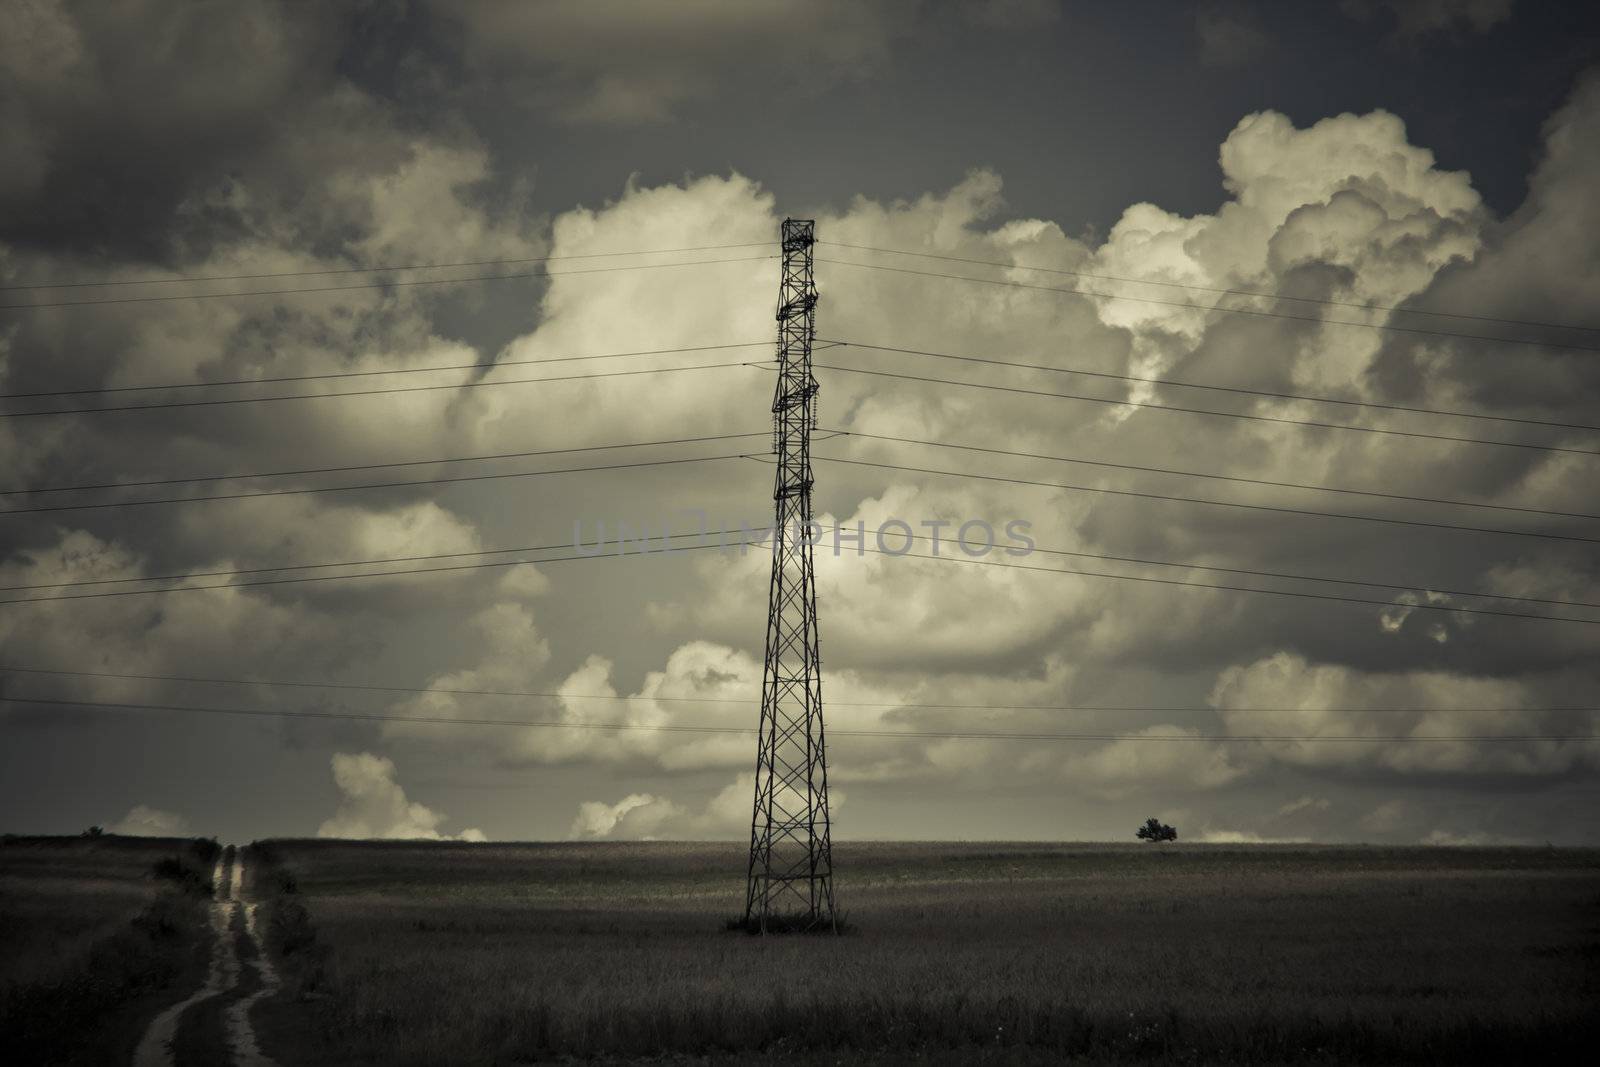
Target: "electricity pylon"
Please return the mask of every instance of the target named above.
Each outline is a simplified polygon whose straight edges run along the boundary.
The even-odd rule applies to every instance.
[[[771,928],[836,928],[813,557],[810,434],[815,425],[818,384],[812,373],[811,355],[817,298],[813,272],[814,220],[786,219],[782,225],[782,271],[778,310],[777,381],[774,398],[775,512],[764,674],[744,923],[765,933]]]

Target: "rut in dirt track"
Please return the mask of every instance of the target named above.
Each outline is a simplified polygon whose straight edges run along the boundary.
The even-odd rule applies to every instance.
[[[192,1030],[210,1001],[219,997],[229,1001],[222,1015],[222,1048],[205,1048],[206,1062],[247,1067],[277,1067],[262,1053],[250,1020],[250,1009],[262,998],[275,992],[280,983],[257,932],[257,903],[243,901],[244,864],[242,850],[229,846],[219,859],[212,876],[213,899],[209,909],[212,935],[211,960],[206,984],[193,995],[161,1012],[150,1024],[134,1054],[134,1067],[175,1067],[175,1049],[181,1031]],[[238,939],[242,937],[251,950],[248,964],[255,977],[255,989],[246,996],[240,991],[245,972],[241,964]],[[234,929],[238,917],[242,917],[242,930]]]

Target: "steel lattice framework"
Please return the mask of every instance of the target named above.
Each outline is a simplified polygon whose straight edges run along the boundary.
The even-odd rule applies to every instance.
[[[811,355],[817,298],[813,272],[814,220],[786,219],[782,225],[782,273],[778,310],[777,382],[774,396],[775,516],[764,675],[747,886],[746,923],[765,932],[771,927],[836,928],[813,553],[810,437],[815,425],[818,384],[812,373]]]

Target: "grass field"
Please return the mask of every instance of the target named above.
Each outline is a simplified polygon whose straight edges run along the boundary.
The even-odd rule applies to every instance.
[[[261,1006],[266,1051],[281,1062],[504,1063],[570,1056],[624,1059],[662,1054],[832,1063],[885,1054],[931,1062],[1054,1062],[1069,1054],[1091,1062],[1512,1062],[1576,1060],[1595,1038],[1600,977],[1600,852],[1571,850],[1179,845],[838,844],[839,898],[853,932],[841,937],[757,938],[721,929],[742,901],[740,845],[671,843],[506,845],[281,841],[259,847],[258,887],[272,893],[269,941],[281,955],[289,994]]]
[[[126,1063],[144,1025],[160,1006],[200,983],[206,966],[205,917],[202,889],[215,855],[213,842],[129,837],[42,838],[0,837],[0,1031],[5,1059],[13,1064]]]

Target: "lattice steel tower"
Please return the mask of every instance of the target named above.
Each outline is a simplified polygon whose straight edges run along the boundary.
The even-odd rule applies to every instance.
[[[778,310],[777,383],[774,396],[775,518],[762,702],[747,883],[746,923],[761,929],[824,926],[836,929],[812,538],[810,435],[815,425],[818,385],[812,373],[811,355],[817,298],[813,272],[814,221],[786,219],[782,225],[782,273]]]

